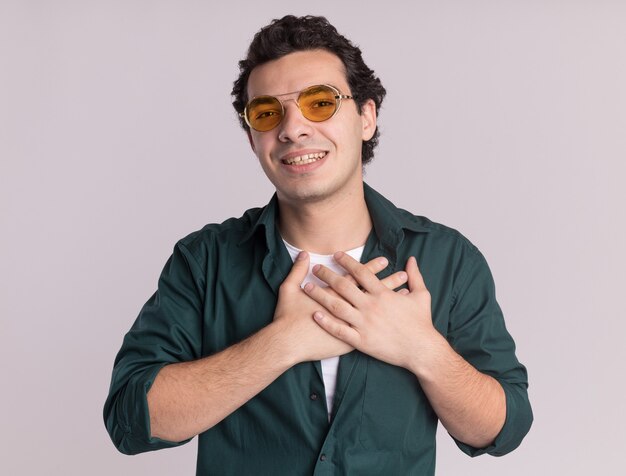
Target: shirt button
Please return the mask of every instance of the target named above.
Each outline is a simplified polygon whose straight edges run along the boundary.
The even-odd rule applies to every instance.
[[[323,453],[320,457],[320,461],[325,461],[326,459],[326,455],[324,454]]]
[[[310,395],[310,399],[314,401],[317,400],[318,396],[317,393],[311,393]]]

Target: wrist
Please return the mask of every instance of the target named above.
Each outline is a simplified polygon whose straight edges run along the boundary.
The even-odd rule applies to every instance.
[[[421,340],[418,352],[413,352],[407,368],[421,381],[431,381],[436,378],[442,361],[449,359],[456,354],[447,341],[434,327],[432,334],[426,338]]]
[[[290,368],[302,361],[298,352],[298,346],[296,340],[289,337],[289,324],[284,320],[275,320],[260,331],[265,333],[268,340],[267,345],[271,345],[275,351],[277,358],[286,369]]]

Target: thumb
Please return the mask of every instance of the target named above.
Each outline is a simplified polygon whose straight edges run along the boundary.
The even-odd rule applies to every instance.
[[[298,255],[295,260],[292,268],[284,282],[293,285],[300,287],[301,284],[304,280],[309,270],[309,254],[305,251],[301,251]]]
[[[406,265],[405,269],[407,273],[408,277],[408,287],[412,294],[413,293],[427,291],[426,285],[420,272],[415,257],[410,257]]]

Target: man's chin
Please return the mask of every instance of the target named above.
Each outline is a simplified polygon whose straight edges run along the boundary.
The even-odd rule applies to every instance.
[[[296,204],[307,204],[320,202],[326,200],[331,195],[326,188],[317,186],[302,186],[291,189],[283,190],[277,190],[278,199],[284,202]]]

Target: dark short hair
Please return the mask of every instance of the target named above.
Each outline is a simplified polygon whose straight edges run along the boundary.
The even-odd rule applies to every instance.
[[[324,49],[336,55],[344,63],[348,83],[360,114],[366,100],[373,99],[378,113],[386,92],[380,80],[370,68],[364,63],[360,49],[339,33],[328,21],[325,17],[317,16],[296,17],[291,14],[280,19],[276,19],[256,33],[250,45],[246,58],[239,62],[240,75],[235,82],[231,93],[234,98],[233,105],[237,113],[242,113],[248,101],[247,92],[247,84],[251,72],[255,67],[297,51]],[[374,147],[378,144],[379,134],[378,127],[372,138],[362,143],[362,164],[367,164],[372,160]],[[245,131],[250,130],[244,119],[240,115],[240,122]]]

